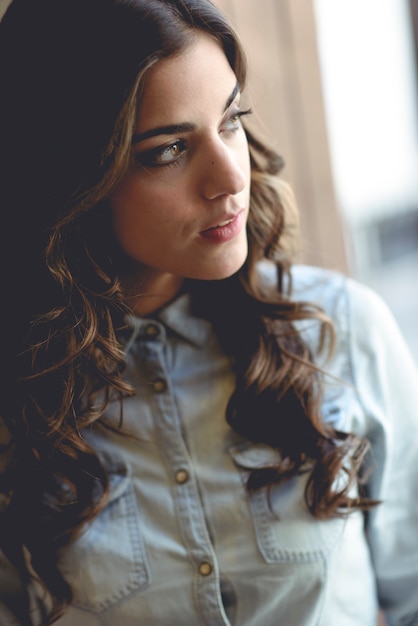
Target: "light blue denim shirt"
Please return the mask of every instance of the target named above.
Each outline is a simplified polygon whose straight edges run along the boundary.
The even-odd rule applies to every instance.
[[[224,410],[234,387],[234,376],[230,361],[223,353],[209,323],[191,316],[188,295],[183,295],[160,313],[158,319],[131,319],[132,334],[126,346],[127,378],[138,393],[124,402],[123,423],[131,438],[88,432],[86,436],[100,452],[111,474],[110,503],[62,558],[61,568],[74,590],[74,604],[56,624],[68,626],[376,626],[378,604],[385,609],[389,626],[410,626],[418,624],[418,374],[388,309],[372,291],[338,274],[305,267],[294,268],[294,299],[316,302],[335,322],[338,346],[329,364],[322,416],[341,430],[352,431],[371,440],[374,469],[368,481],[369,494],[384,502],[366,516],[357,511],[344,519],[316,520],[306,511],[303,497],[306,475],[297,476],[283,486],[272,486],[269,501],[265,489],[248,496],[244,483],[249,471],[274,460],[276,453],[267,447],[249,443],[227,427]],[[309,320],[298,327],[315,355],[319,344],[318,324]],[[117,407],[108,411],[107,418],[119,422]],[[264,280],[271,283],[273,274],[268,267],[263,269]]]

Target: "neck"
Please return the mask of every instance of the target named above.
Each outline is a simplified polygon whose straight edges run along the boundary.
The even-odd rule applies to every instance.
[[[144,317],[155,312],[163,307],[169,302],[174,299],[181,289],[184,281],[183,278],[167,273],[160,273],[149,269],[145,269],[138,274],[125,276],[121,281],[126,295],[126,302],[135,314],[141,317]]]

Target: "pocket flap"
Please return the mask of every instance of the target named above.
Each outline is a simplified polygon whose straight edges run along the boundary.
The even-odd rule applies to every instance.
[[[115,501],[123,495],[129,487],[130,481],[128,474],[113,473],[109,475],[109,494],[108,503]]]
[[[229,452],[236,466],[242,469],[252,470],[275,466],[279,464],[281,457],[278,451],[265,444],[259,444],[247,443],[236,446],[229,447]]]

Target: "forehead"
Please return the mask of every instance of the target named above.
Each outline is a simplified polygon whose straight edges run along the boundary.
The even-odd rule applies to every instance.
[[[144,89],[139,108],[136,130],[140,132],[155,123],[188,121],[188,117],[196,115],[210,108],[215,113],[222,113],[225,102],[235,86],[237,79],[219,42],[214,38],[203,33],[195,36],[187,47],[178,54],[158,62],[149,69],[145,78]]]

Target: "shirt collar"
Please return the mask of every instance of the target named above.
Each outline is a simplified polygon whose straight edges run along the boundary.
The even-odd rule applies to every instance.
[[[191,298],[190,293],[184,293],[174,300],[161,310],[154,316],[141,318],[133,315],[128,315],[125,320],[128,327],[127,335],[126,350],[130,347],[137,337],[142,334],[146,327],[155,322],[160,322],[167,328],[191,343],[201,347],[203,346],[212,332],[212,326],[210,322],[202,318],[196,317],[192,311]]]

